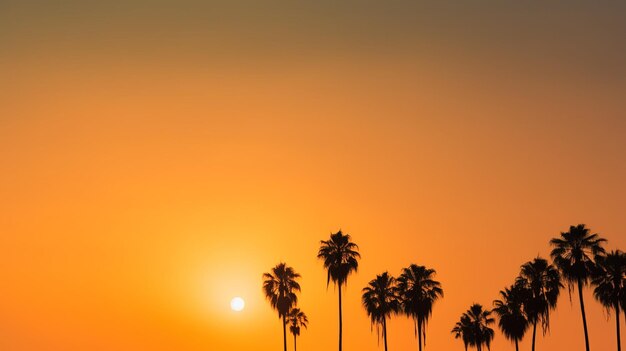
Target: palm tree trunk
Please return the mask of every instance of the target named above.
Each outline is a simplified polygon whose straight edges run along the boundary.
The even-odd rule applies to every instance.
[[[296,340],[296,334],[294,334],[294,351],[297,351]]]
[[[585,341],[586,351],[590,351],[589,344],[588,332],[587,328],[586,317],[584,305],[583,294],[583,286],[582,281],[579,277],[577,284],[578,282],[578,290],[580,302],[581,311],[583,322]]]
[[[342,351],[342,299],[341,288],[341,284],[338,285],[339,303],[339,351]]]
[[[533,328],[532,345],[531,350],[534,351],[535,351],[535,347],[536,333],[536,328],[537,322],[536,320],[533,324]]]
[[[387,330],[386,323],[386,319],[383,315],[383,331],[384,345],[385,351],[387,351]]]
[[[286,332],[286,315],[283,315],[283,329],[284,347],[284,351],[287,351],[287,347]]]
[[[418,347],[419,351],[422,351],[422,322],[420,318],[418,318],[418,331],[417,329],[418,335]]]
[[[619,302],[616,302],[615,304],[616,316],[616,321],[617,341],[617,350],[620,351],[621,351],[621,345],[620,326],[620,307]]]
[[[518,340],[519,339],[515,339],[515,343],[516,351],[519,351]]]

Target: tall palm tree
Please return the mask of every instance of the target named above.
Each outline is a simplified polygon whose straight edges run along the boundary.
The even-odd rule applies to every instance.
[[[585,340],[586,351],[590,350],[583,296],[583,288],[588,282],[591,273],[594,267],[594,257],[605,253],[604,249],[601,245],[607,241],[596,234],[592,234],[589,229],[583,223],[576,226],[571,226],[567,232],[562,232],[560,238],[553,238],[550,242],[553,248],[550,254],[555,264],[561,272],[563,277],[567,280],[569,289],[571,289],[573,284],[577,283]]]
[[[385,351],[387,351],[387,319],[391,314],[399,312],[399,303],[395,291],[395,279],[386,272],[384,272],[369,282],[367,287],[363,288],[362,303],[371,321],[372,325],[376,325],[377,335],[379,326],[382,326],[382,333]]]
[[[290,326],[289,328],[294,337],[294,351],[297,351],[296,337],[300,335],[301,327],[307,328],[308,323],[308,319],[305,313],[298,308],[295,308],[290,311],[289,316],[289,322]]]
[[[520,284],[515,284],[499,293],[503,299],[494,301],[494,307],[493,311],[499,318],[498,325],[506,338],[515,342],[516,351],[519,351],[519,342],[523,337],[528,329],[529,323],[523,308],[523,302],[527,292]]]
[[[300,284],[295,280],[301,276],[295,272],[293,268],[288,266],[284,263],[280,263],[272,268],[270,273],[263,273],[263,289],[265,296],[270,303],[271,307],[277,311],[279,318],[283,318],[283,329],[284,351],[288,350],[287,349],[286,330],[287,318],[292,307],[296,305],[297,301],[297,297],[296,292],[301,291]]]
[[[327,271],[327,287],[331,281],[338,286],[339,306],[339,351],[342,351],[342,286],[346,284],[348,276],[353,272],[356,272],[358,268],[358,260],[360,256],[357,245],[351,241],[350,235],[343,234],[341,230],[336,233],[330,235],[330,239],[325,241],[322,239],[320,248],[317,257],[323,260],[324,267]]]
[[[617,350],[621,351],[620,320],[620,304],[623,303],[626,296],[626,253],[617,250],[609,253],[605,256],[600,255],[595,258],[596,262],[596,269],[592,275],[592,284],[595,286],[594,293],[595,298],[608,310],[615,310],[616,327],[617,337]]]
[[[466,351],[468,346],[472,346],[476,347],[477,351],[482,351],[483,344],[490,350],[490,344],[494,337],[494,330],[489,325],[493,324],[494,320],[491,316],[492,311],[484,310],[482,305],[478,304],[473,304],[461,317],[459,322],[457,322],[451,332],[455,334],[455,338],[462,338]]]
[[[413,319],[416,325],[415,329],[418,339],[418,349],[422,351],[422,335],[424,338],[424,345],[426,336],[426,326],[429,319],[432,314],[433,305],[438,299],[443,297],[443,292],[440,282],[434,280],[436,270],[412,264],[408,267],[403,269],[401,274],[398,278],[397,290],[402,304],[402,312]]]
[[[535,351],[536,331],[537,323],[541,322],[544,335],[549,328],[549,321],[550,311],[555,309],[560,290],[563,287],[558,269],[543,258],[538,257],[531,261],[527,262],[521,266],[520,274],[516,281],[516,285],[520,286],[522,290],[524,302],[523,307],[529,322],[533,326],[532,347],[532,351]]]

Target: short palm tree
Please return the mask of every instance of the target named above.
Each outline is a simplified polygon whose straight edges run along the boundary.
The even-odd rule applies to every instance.
[[[342,286],[346,284],[348,276],[353,272],[356,272],[358,268],[358,260],[360,256],[357,245],[351,241],[350,235],[343,234],[341,230],[336,233],[330,235],[330,239],[325,241],[321,241],[321,245],[317,257],[323,260],[324,267],[327,271],[327,287],[331,280],[338,286],[339,306],[339,351],[342,351]]]
[[[543,258],[538,257],[531,261],[527,262],[521,266],[520,274],[516,281],[516,285],[520,286],[524,295],[523,307],[529,322],[533,326],[532,347],[532,351],[535,351],[536,339],[536,329],[538,322],[542,322],[542,328],[544,335],[549,328],[549,321],[550,311],[555,309],[560,290],[563,287],[558,269]]]
[[[607,241],[596,234],[592,234],[589,229],[583,223],[576,226],[571,226],[567,232],[562,232],[560,238],[553,238],[550,242],[553,248],[550,254],[555,264],[561,272],[563,277],[568,281],[568,285],[571,290],[573,283],[577,283],[585,340],[586,351],[590,350],[583,296],[583,287],[587,284],[595,265],[594,261],[594,257],[605,253],[604,249],[601,245]]]
[[[416,333],[418,338],[418,349],[422,351],[422,337],[426,338],[426,326],[429,319],[432,314],[433,305],[438,299],[443,297],[443,292],[440,282],[434,280],[436,270],[412,264],[408,267],[403,269],[398,279],[397,289],[400,300],[402,304],[402,312],[414,320]]]
[[[286,330],[287,318],[292,307],[296,305],[297,301],[297,297],[296,293],[301,290],[299,283],[295,280],[301,276],[295,272],[293,268],[288,266],[284,263],[280,263],[272,268],[271,272],[263,274],[263,289],[265,296],[270,303],[271,307],[277,311],[279,318],[283,318],[283,328],[284,350],[287,350]]]
[[[295,308],[290,311],[288,319],[290,326],[289,328],[294,337],[294,351],[297,351],[296,337],[300,335],[301,327],[307,328],[308,323],[308,319],[305,313],[298,308]]]
[[[466,312],[462,314],[460,321],[456,323],[452,331],[456,338],[462,338],[466,351],[468,346],[472,346],[476,347],[477,351],[482,351],[483,344],[490,350],[490,344],[494,337],[494,330],[489,325],[493,324],[494,320],[491,316],[492,311],[484,310],[482,305],[478,304],[473,304]]]
[[[473,346],[475,343],[474,334],[472,331],[472,324],[470,318],[464,314],[461,317],[459,322],[457,322],[451,332],[455,335],[455,338],[461,338],[463,341],[465,350],[467,351],[468,346]]]
[[[391,314],[399,312],[399,303],[395,291],[395,279],[386,272],[384,272],[369,282],[367,287],[363,288],[362,303],[371,321],[372,325],[376,325],[378,335],[378,329],[381,325],[385,351],[387,351],[387,320]]]
[[[506,338],[515,342],[516,351],[519,351],[519,342],[523,337],[528,329],[529,323],[523,308],[523,302],[528,293],[523,286],[516,284],[500,292],[502,300],[495,300],[493,312],[499,317],[498,325]]]
[[[595,258],[596,262],[596,269],[592,275],[592,285],[595,285],[594,294],[595,297],[609,312],[612,308],[615,312],[617,339],[617,350],[621,351],[620,326],[620,305],[624,300],[626,296],[626,253],[617,250],[609,253],[605,256],[598,256]]]

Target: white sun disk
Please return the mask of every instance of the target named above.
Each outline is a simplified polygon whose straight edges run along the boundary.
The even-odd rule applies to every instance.
[[[245,304],[244,300],[240,297],[235,297],[231,300],[230,305],[231,309],[238,312],[243,310],[245,306]]]

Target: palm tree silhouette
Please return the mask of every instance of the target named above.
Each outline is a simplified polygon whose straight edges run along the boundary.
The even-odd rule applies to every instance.
[[[436,270],[412,264],[408,267],[403,269],[401,274],[398,278],[397,288],[401,303],[403,313],[412,318],[416,325],[415,329],[418,339],[418,349],[422,351],[422,335],[424,338],[424,345],[426,336],[426,327],[428,320],[432,314],[432,309],[434,304],[438,299],[443,297],[443,291],[439,282],[433,279],[436,273]]]
[[[451,332],[455,335],[455,338],[462,338],[464,345],[465,350],[467,351],[468,346],[473,346],[475,343],[474,338],[474,334],[472,331],[472,324],[470,318],[464,314],[461,317],[459,322],[457,322]]]
[[[562,287],[559,271],[545,259],[538,257],[531,261],[527,262],[521,266],[520,274],[516,281],[516,285],[520,286],[523,299],[523,307],[529,322],[533,325],[532,347],[532,351],[535,351],[536,331],[537,323],[541,321],[544,336],[549,327],[549,319],[550,311],[555,309],[560,291]]]
[[[297,301],[297,297],[296,292],[301,290],[299,283],[295,280],[301,276],[296,273],[293,268],[288,266],[284,263],[280,263],[272,268],[271,272],[263,274],[263,291],[270,304],[273,309],[277,310],[279,318],[283,318],[283,329],[284,351],[288,350],[287,349],[286,330],[287,318],[292,307],[296,305]]]
[[[382,334],[384,342],[385,351],[387,351],[387,319],[391,314],[399,312],[399,303],[395,291],[395,279],[386,272],[384,272],[369,282],[368,286],[363,288],[362,303],[371,321],[372,325],[376,324],[377,334],[379,326],[382,326]]]
[[[577,284],[584,331],[586,351],[590,350],[583,296],[583,288],[588,282],[590,275],[594,268],[595,264],[593,258],[598,255],[606,253],[601,245],[607,241],[596,234],[591,234],[589,229],[583,224],[570,227],[568,232],[562,232],[560,238],[553,238],[549,243],[554,247],[550,254],[555,264],[561,272],[563,277],[568,281],[568,286],[571,292],[572,284]]]
[[[606,256],[600,255],[595,258],[597,268],[592,275],[592,285],[595,285],[594,294],[595,298],[608,310],[615,309],[617,340],[617,350],[621,351],[620,322],[620,303],[623,303],[626,295],[626,254],[618,250],[608,253]]]
[[[308,323],[308,319],[305,313],[298,308],[295,308],[290,311],[288,319],[290,326],[289,328],[294,337],[294,351],[297,351],[296,338],[300,333],[301,327],[307,328]]]
[[[499,318],[498,325],[506,338],[514,341],[516,350],[519,351],[518,343],[523,337],[528,329],[529,323],[523,308],[524,298],[528,294],[524,287],[518,284],[514,284],[509,288],[505,288],[505,290],[499,292],[503,300],[495,300],[494,303],[495,308],[493,310]]]
[[[455,338],[462,338],[466,351],[468,346],[475,346],[478,351],[482,351],[483,344],[490,350],[490,344],[494,337],[494,330],[488,326],[494,323],[494,320],[491,316],[491,311],[483,309],[483,306],[479,304],[473,304],[461,317],[459,322],[457,322],[451,332],[455,334]]]
[[[339,306],[339,351],[342,351],[342,295],[341,291],[342,285],[345,285],[348,277],[353,271],[356,272],[358,268],[358,260],[360,256],[357,245],[350,241],[350,235],[344,234],[340,231],[330,235],[330,239],[326,241],[321,240],[321,245],[317,257],[323,260],[324,267],[327,271],[327,287],[331,280],[338,286]]]

